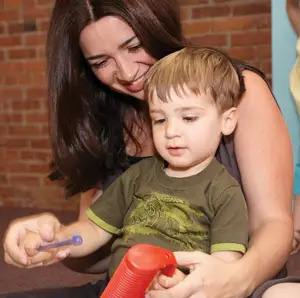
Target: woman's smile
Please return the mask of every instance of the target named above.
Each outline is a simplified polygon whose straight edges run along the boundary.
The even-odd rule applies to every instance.
[[[147,73],[145,73],[139,77],[139,78],[132,82],[128,84],[125,84],[125,86],[128,91],[133,93],[141,91],[143,89],[145,80],[145,74]]]

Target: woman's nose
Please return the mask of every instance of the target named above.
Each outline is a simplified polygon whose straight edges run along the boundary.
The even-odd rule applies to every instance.
[[[117,78],[119,81],[127,83],[128,82],[132,82],[136,79],[138,72],[138,64],[131,61],[125,58],[119,58],[117,62]]]

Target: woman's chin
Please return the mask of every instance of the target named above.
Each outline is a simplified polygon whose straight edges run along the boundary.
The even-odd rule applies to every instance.
[[[143,90],[139,92],[135,95],[132,96],[136,97],[139,101],[140,100],[144,101],[145,100],[144,91]]]
[[[144,94],[144,90],[142,90],[135,92],[131,92],[128,90],[126,90],[122,89],[122,90],[111,88],[113,90],[118,93],[124,94],[130,96],[131,96],[139,100],[140,100],[144,101],[145,99]]]
[[[145,100],[144,94],[144,90],[142,88],[142,90],[135,92],[129,92],[131,91],[125,92],[126,94],[136,98],[139,100]]]

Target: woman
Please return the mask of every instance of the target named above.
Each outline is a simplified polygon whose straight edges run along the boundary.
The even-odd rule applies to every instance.
[[[100,0],[81,1],[58,0],[54,9],[48,43],[49,78],[51,130],[55,169],[51,178],[62,178],[66,185],[67,195],[83,191],[80,215],[101,191],[95,190],[96,186],[106,187],[114,177],[139,158],[154,154],[146,108],[143,99],[143,85],[146,73],[155,61],[174,51],[183,47],[184,43],[180,28],[179,5],[176,0]],[[290,250],[292,239],[291,199],[292,193],[292,152],[287,130],[277,105],[264,79],[252,69],[240,64],[245,78],[246,90],[239,106],[240,119],[234,138],[222,140],[217,157],[242,184],[248,202],[251,239],[250,248],[242,259],[230,265],[200,252],[175,254],[181,265],[193,265],[189,277],[172,289],[148,293],[150,297],[245,297],[250,295],[261,283],[275,275],[285,262]],[[40,232],[44,240],[51,240],[54,229],[59,228],[55,217],[43,214],[15,221],[9,227],[5,240],[6,261],[23,267],[26,263],[16,240],[22,241],[22,230],[27,229]],[[69,289],[38,292],[29,297],[49,297],[54,295],[68,297],[97,297],[89,285],[73,291]],[[48,260],[42,259],[35,265],[45,264]],[[100,267],[105,268],[105,260]]]
[[[296,61],[290,76],[290,87],[292,95],[297,105],[298,114],[300,111],[300,61],[299,55],[300,51],[300,0],[286,0],[286,10],[290,21],[298,37],[298,40],[296,46],[298,54]],[[284,297],[295,298],[299,297],[300,289],[300,277],[290,277],[286,280],[282,280],[282,282],[275,285],[269,288],[265,293],[265,298],[279,298]],[[294,253],[299,252],[300,242],[300,153],[298,147],[298,159],[296,165],[294,181],[294,193],[295,197],[294,202],[294,236],[293,247]]]

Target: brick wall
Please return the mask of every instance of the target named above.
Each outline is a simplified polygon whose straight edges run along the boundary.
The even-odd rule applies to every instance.
[[[45,58],[45,52],[44,48],[47,28],[54,0],[0,0],[0,170],[0,205],[63,209],[74,209],[78,205],[75,199],[73,203],[62,201],[62,190],[46,179],[51,153],[49,146],[46,105]],[[198,44],[213,46],[221,48],[237,58],[243,59],[262,69],[270,80],[271,64],[270,0],[181,0],[183,27],[186,36]]]
[[[271,78],[271,0],[188,0],[181,0],[182,6],[182,11],[183,29],[187,36],[194,42],[198,44],[216,47],[224,50],[234,57],[248,62],[264,71],[268,78]]]

